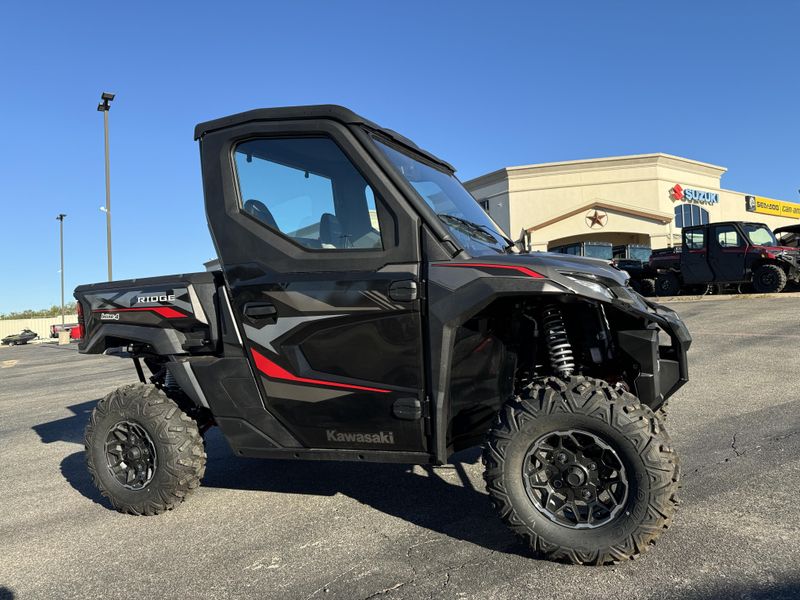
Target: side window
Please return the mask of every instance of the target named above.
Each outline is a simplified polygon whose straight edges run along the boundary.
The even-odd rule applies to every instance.
[[[739,247],[743,245],[742,240],[735,228],[731,226],[722,226],[715,228],[715,233],[717,242],[722,248]]]
[[[688,250],[699,250],[704,249],[706,245],[705,238],[705,230],[697,230],[695,231],[689,231],[685,232],[685,244]]]
[[[330,138],[270,138],[250,140],[237,145],[234,156],[240,195],[240,210],[262,224],[309,249],[334,250],[383,249],[375,193],[338,146]]]

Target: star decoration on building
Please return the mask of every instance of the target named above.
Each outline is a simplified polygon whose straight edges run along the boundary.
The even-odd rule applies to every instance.
[[[604,227],[608,220],[608,216],[605,212],[595,209],[589,212],[585,217],[588,227],[593,229],[596,228],[600,228]]]

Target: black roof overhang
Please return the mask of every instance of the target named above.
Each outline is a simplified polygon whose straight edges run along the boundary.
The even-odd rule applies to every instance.
[[[800,233],[800,224],[794,224],[796,225],[783,226],[778,228],[773,231],[773,233]]]
[[[200,139],[207,133],[247,123],[262,121],[313,119],[332,119],[348,125],[359,125],[375,132],[410,150],[419,154],[450,171],[455,172],[454,167],[445,161],[422,149],[411,140],[390,129],[384,128],[344,107],[337,105],[310,105],[305,106],[266,108],[252,110],[201,123],[195,127],[194,140]]]

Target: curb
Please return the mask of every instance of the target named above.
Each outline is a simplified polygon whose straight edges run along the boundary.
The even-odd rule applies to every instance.
[[[666,297],[653,296],[656,302],[668,302],[672,303],[685,302],[708,301],[730,301],[754,299],[769,298],[800,298],[800,292],[781,292],[779,293],[761,293],[739,294],[715,295],[690,295]]]

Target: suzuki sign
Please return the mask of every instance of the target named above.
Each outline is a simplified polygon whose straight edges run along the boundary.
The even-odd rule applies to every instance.
[[[701,204],[713,205],[719,203],[719,193],[704,191],[688,188],[684,188],[678,183],[669,190],[671,198],[676,201],[680,201]]]

